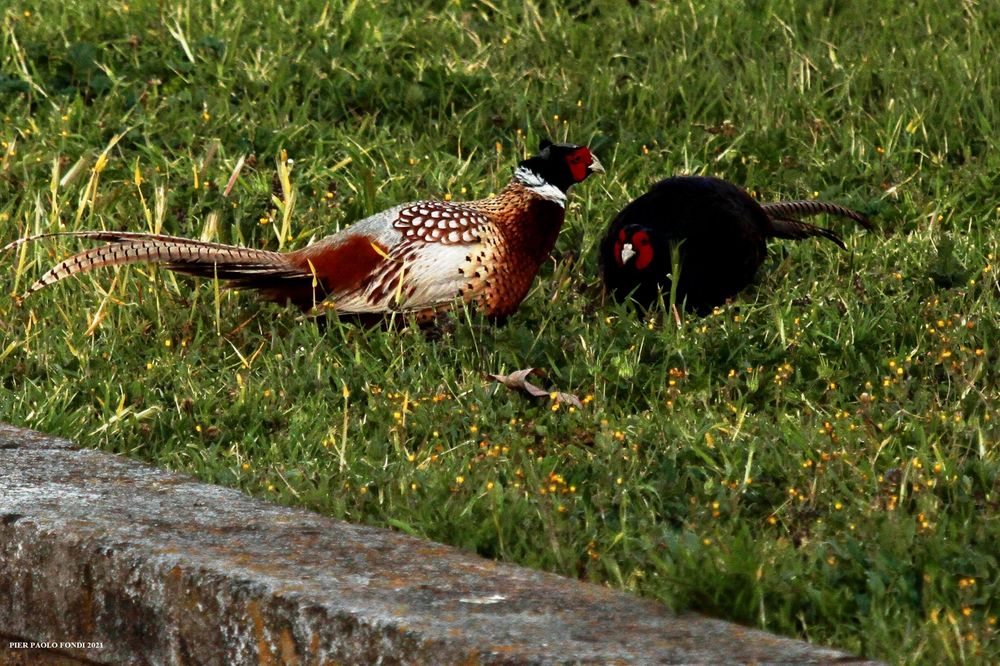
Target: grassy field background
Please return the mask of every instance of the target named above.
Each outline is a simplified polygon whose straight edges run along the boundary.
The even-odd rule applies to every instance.
[[[998,397],[1000,161],[1000,4],[988,2],[903,1],[477,2],[100,2],[8,2],[0,35],[0,243],[34,232],[97,228],[147,230],[275,248],[298,247],[391,204],[427,197],[476,198],[498,191],[542,136],[590,144],[609,171],[575,188],[558,248],[520,311],[502,328],[459,310],[431,334],[406,326],[388,330],[303,318],[297,312],[149,268],[104,271],[42,291],[19,308],[12,298],[78,242],[42,242],[0,260],[0,420],[51,432],[282,502],[448,542],[481,554],[623,588],[664,602],[899,663],[1000,662]],[[661,310],[644,319],[601,300],[595,246],[612,214],[662,176],[679,173],[720,174],[767,200],[820,196],[872,213],[879,234],[842,225],[849,252],[824,242],[774,243],[758,284],[709,318],[687,317],[679,329]],[[532,366],[549,371],[540,384],[579,394],[582,410],[498,389],[485,375]],[[283,154],[294,160],[285,188],[273,186]],[[222,192],[241,157],[246,163],[229,197]]]

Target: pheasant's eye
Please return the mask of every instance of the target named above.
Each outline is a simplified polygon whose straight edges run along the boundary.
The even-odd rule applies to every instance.
[[[626,239],[626,234],[624,229],[623,229],[619,231],[618,237],[619,241],[624,242]]]

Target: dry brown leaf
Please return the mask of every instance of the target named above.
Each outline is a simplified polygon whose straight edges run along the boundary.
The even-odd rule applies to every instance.
[[[545,377],[545,373],[541,370],[536,368],[518,370],[506,375],[492,374],[487,376],[509,388],[522,391],[534,397],[549,397],[556,402],[572,405],[578,408],[582,408],[582,404],[578,397],[573,394],[555,391],[549,392],[526,380],[531,376]]]

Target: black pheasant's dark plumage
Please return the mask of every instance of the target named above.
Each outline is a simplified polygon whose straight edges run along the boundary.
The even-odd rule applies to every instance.
[[[823,213],[851,218],[869,230],[872,226],[862,214],[839,205],[820,201],[789,201],[761,205],[742,189],[720,178],[697,176],[675,176],[654,184],[648,192],[629,203],[612,221],[599,248],[601,271],[606,286],[617,300],[631,298],[644,307],[654,304],[662,293],[665,301],[670,296],[672,264],[671,248],[676,247],[680,270],[677,286],[677,303],[686,302],[687,308],[703,314],[734,296],[750,283],[766,257],[766,241],[771,238],[800,239],[815,236],[824,237],[845,249],[844,243],[835,232],[803,222],[800,217]]]

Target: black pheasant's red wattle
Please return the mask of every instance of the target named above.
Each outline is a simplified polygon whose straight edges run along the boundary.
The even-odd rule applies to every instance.
[[[564,221],[568,188],[604,168],[585,146],[543,141],[537,154],[519,163],[511,182],[496,196],[469,202],[421,201],[395,206],[360,221],[307,247],[282,253],[148,233],[91,231],[45,234],[16,241],[2,249],[11,249],[38,238],[60,235],[107,242],[62,261],[39,278],[23,297],[65,278],[104,266],[155,262],[172,271],[227,281],[229,287],[256,290],[267,298],[309,309],[319,304],[339,314],[377,315],[389,312],[408,312],[424,320],[462,300],[476,305],[489,317],[504,317],[514,312],[527,294],[539,268],[549,254]]]
[[[813,236],[824,237],[843,248],[844,244],[835,232],[803,222],[800,217],[822,213],[851,218],[866,228],[872,227],[863,215],[845,207],[823,201],[792,201],[761,205],[742,189],[720,178],[697,176],[676,176],[660,181],[620,211],[609,226],[599,248],[600,268],[606,288],[620,301],[630,298],[643,307],[651,306],[662,296],[665,302],[670,296],[673,262],[671,249],[675,247],[680,271],[676,286],[678,304],[685,302],[687,308],[703,314],[720,305],[749,285],[767,255],[766,243],[769,238],[801,239]]]

